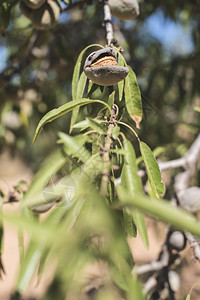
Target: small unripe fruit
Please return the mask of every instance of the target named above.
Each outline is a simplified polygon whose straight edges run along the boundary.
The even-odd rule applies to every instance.
[[[131,20],[135,18],[139,15],[139,6],[137,1],[135,0],[109,0],[109,3],[108,1],[111,11],[112,15],[117,18],[121,20]]]
[[[48,1],[39,8],[40,9],[34,10],[32,11],[31,18],[33,24],[36,29],[43,30],[47,30],[53,27],[57,21],[59,17],[60,13],[60,10],[58,6],[55,1],[51,0],[46,0]]]
[[[185,233],[183,233],[179,231],[173,231],[175,232],[171,232],[168,238],[168,244],[170,248],[178,251],[182,251],[185,248],[186,244],[186,238],[184,234]]]
[[[46,1],[47,0],[23,0],[26,5],[30,8],[34,10],[35,9],[37,9],[41,7]]]
[[[125,78],[128,74],[129,70],[128,67],[120,66],[118,65],[117,60],[116,54],[113,48],[109,47],[96,51],[91,53],[86,59],[84,67],[84,71],[87,77],[93,82],[99,85],[106,86],[110,86],[114,85]]]

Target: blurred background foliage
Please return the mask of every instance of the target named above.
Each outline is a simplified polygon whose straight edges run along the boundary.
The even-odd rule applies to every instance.
[[[79,53],[88,45],[94,43],[105,45],[105,29],[103,25],[103,5],[101,1],[68,1],[59,1],[63,11],[60,15],[59,21],[54,28],[48,31],[39,31],[34,28],[29,20],[21,13],[18,0],[3,1],[1,0],[0,5],[1,22],[0,27],[0,119],[0,150],[9,150],[11,154],[20,153],[34,171],[38,165],[56,146],[57,131],[69,131],[70,115],[61,118],[46,126],[34,147],[31,142],[38,122],[45,113],[71,100],[71,84],[73,69]],[[163,159],[172,159],[183,155],[199,130],[200,123],[198,108],[200,104],[200,4],[200,0],[157,1],[144,1],[140,0],[140,15],[136,20],[123,22],[113,18],[114,36],[123,48],[126,60],[136,73],[143,97],[144,113],[144,118],[141,125],[140,136],[153,149],[159,146],[165,147]]]

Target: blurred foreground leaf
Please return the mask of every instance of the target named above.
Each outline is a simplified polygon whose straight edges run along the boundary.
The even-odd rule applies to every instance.
[[[124,148],[125,152],[124,159],[125,159],[122,173],[122,185],[124,185],[126,189],[130,192],[132,196],[140,194],[143,191],[142,184],[141,180],[137,173],[138,170],[136,162],[136,157],[134,149],[131,143],[131,142],[126,139],[124,139]],[[144,217],[144,215],[140,212],[136,210],[131,212],[133,218],[133,222],[137,225],[136,226],[140,233],[143,241],[147,248],[148,246],[148,239]],[[129,214],[129,211],[126,212]]]
[[[162,182],[160,170],[157,162],[150,148],[144,142],[140,142],[140,149],[146,168],[149,181],[155,196],[159,198],[163,195],[165,190],[164,183]]]
[[[143,212],[151,216],[167,223],[183,231],[188,231],[195,235],[200,236],[200,224],[196,218],[191,214],[180,208],[172,206],[170,203],[165,200],[160,199],[159,201],[155,198],[150,198],[141,194],[134,196],[129,193],[121,186],[117,186],[118,194],[121,201],[121,207],[127,207],[129,210],[134,211],[134,208],[137,208]]]

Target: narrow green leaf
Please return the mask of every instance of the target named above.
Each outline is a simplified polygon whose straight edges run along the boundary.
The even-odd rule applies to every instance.
[[[129,66],[129,73],[125,79],[125,100],[126,108],[131,118],[135,121],[137,129],[138,128],[140,128],[140,123],[142,119],[142,102],[140,90],[137,81],[136,76],[133,70]]]
[[[124,139],[124,146],[125,154],[124,158],[125,160],[123,170],[124,168],[124,172],[123,172],[125,183],[127,187],[133,194],[140,193],[142,192],[142,185],[140,177],[137,174],[138,169],[137,166],[136,161],[136,157],[134,149],[130,141],[126,139]]]
[[[124,86],[125,84],[125,80],[121,80],[118,84],[119,102],[120,101],[121,101],[123,97]],[[121,53],[118,53],[118,65],[120,66],[124,66],[125,62],[124,58]]]
[[[119,96],[119,100],[120,102],[123,98],[123,94],[124,90],[125,80],[121,80],[118,84],[118,90]]]
[[[35,134],[33,139],[33,143],[34,143],[38,135],[42,129],[45,124],[52,121],[65,114],[71,111],[75,108],[88,104],[97,102],[102,104],[108,108],[110,111],[110,107],[105,102],[98,100],[90,100],[86,98],[83,98],[83,99],[76,101],[71,101],[63,105],[56,109],[54,109],[48,112],[40,121],[36,129]]]
[[[141,180],[139,176],[137,174],[138,168],[137,170],[136,157],[135,152],[131,142],[126,139],[124,139],[124,148],[125,152],[124,159],[124,164],[122,174],[122,185],[124,185],[128,191],[130,191],[132,195],[136,195],[142,193],[143,190]],[[144,216],[142,213],[136,210],[132,214],[134,223],[135,223],[140,233],[142,239],[147,248],[148,246],[148,239]]]
[[[146,300],[146,298],[144,294],[143,295],[142,287],[139,281],[136,273],[135,272],[132,276],[132,278],[128,280],[128,287],[129,287],[127,295],[127,300],[131,300],[135,299],[140,300]]]
[[[137,235],[137,229],[133,220],[133,217],[129,214],[125,211],[127,210],[123,210],[123,215],[125,227],[128,236],[131,237],[135,238]]]
[[[98,153],[96,153],[90,157],[87,162],[83,165],[82,169],[81,178],[85,179],[88,183],[88,180],[90,180],[94,181],[95,178],[104,171],[105,167],[105,163],[103,163],[103,161],[102,156],[99,155],[99,151]]]
[[[42,253],[44,247],[42,245],[31,242],[27,250],[24,258],[21,264],[20,269],[17,280],[17,291],[21,293],[25,291],[36,270],[37,265],[38,266]]]
[[[120,133],[120,127],[116,125],[116,127],[115,125],[112,129],[112,133],[111,131],[112,138],[116,140],[118,137]]]
[[[99,85],[96,84],[91,81],[89,81],[88,86],[87,96],[88,98],[92,98],[92,94],[98,89],[99,89]]]
[[[111,179],[110,181],[109,179],[108,188],[109,202],[112,206],[115,202],[115,186],[113,180]]]
[[[32,182],[30,185],[28,190],[25,195],[22,201],[26,201],[27,199],[32,197],[39,192],[41,192],[45,186],[46,186],[50,179],[66,162],[66,158],[62,155],[62,150],[58,150],[52,154],[45,160],[41,166],[40,170],[38,171],[34,177]]]
[[[84,93],[85,87],[87,80],[87,78],[84,72],[83,71],[78,82],[78,84],[76,94],[76,98],[75,100],[73,97],[73,99],[75,102],[77,98],[78,99],[81,99],[82,98]],[[76,122],[79,110],[79,107],[73,109],[72,114],[70,126],[70,133],[71,133],[73,126],[75,123]]]
[[[164,193],[165,190],[164,183],[162,182],[160,170],[157,162],[151,150],[148,145],[147,146],[144,142],[140,142],[140,149],[146,168],[149,181],[153,191],[156,197],[160,198]]]
[[[143,195],[143,194],[136,195],[134,196],[129,192],[121,185],[118,185],[117,188],[118,195],[123,207],[126,207],[133,212],[135,208],[137,208],[142,211],[142,212],[154,217],[171,225],[180,230],[185,231],[191,232],[191,233],[200,237],[200,224],[198,220],[191,214],[180,208],[172,206],[168,201],[161,199],[159,201],[155,198],[151,198]]]
[[[115,89],[110,95],[109,93],[108,104],[110,107],[111,108],[112,108],[115,100],[115,92],[116,94]]]
[[[106,131],[103,126],[99,124],[99,122],[94,119],[88,118],[89,126],[98,133],[102,135],[107,133],[106,132]]]
[[[61,141],[64,145],[65,146],[64,149],[67,153],[68,155],[72,155],[76,157],[83,162],[87,162],[90,157],[90,154],[88,150],[87,151],[83,144],[85,141],[85,137],[79,136],[72,137],[64,133],[61,132],[58,134],[61,140]]]
[[[79,55],[79,56],[76,63],[73,74],[72,81],[72,97],[73,101],[76,101],[77,99],[78,84],[80,72],[81,67],[83,58],[85,53],[89,48],[96,47],[103,48],[103,46],[98,44],[92,44],[83,49]]]
[[[56,232],[55,228],[50,223],[47,228],[41,224],[33,218],[27,218],[23,217],[15,212],[16,213],[4,213],[3,218],[5,222],[7,222],[20,230],[25,230],[26,228],[26,231],[31,232],[31,236],[36,242],[41,243],[49,245],[47,246],[54,244],[55,240]],[[1,221],[1,216],[0,219]]]
[[[81,128],[79,129],[84,130],[88,128],[89,127],[90,127],[89,119],[85,119],[87,120],[80,121],[80,122],[73,125],[73,128]],[[95,119],[95,122],[99,124],[104,123],[105,123],[105,120]]]

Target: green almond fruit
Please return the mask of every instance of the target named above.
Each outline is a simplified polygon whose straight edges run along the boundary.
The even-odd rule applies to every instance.
[[[137,1],[135,0],[109,0],[108,3],[110,7],[112,15],[117,18],[121,20],[131,20],[135,18],[139,15],[139,6]]]
[[[31,19],[33,24],[36,29],[43,30],[47,30],[53,27],[56,23],[59,17],[60,13],[60,9],[56,2],[52,0],[47,0],[45,4],[38,9],[33,11],[32,12]]]

